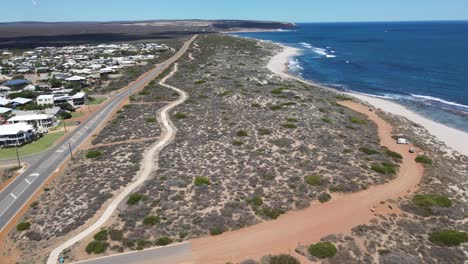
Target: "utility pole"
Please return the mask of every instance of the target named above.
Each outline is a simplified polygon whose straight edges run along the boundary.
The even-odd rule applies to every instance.
[[[63,118],[62,122],[63,120],[64,132],[67,132],[66,127],[66,123],[64,119]]]
[[[70,155],[72,160],[73,160],[73,157],[71,145],[72,144],[68,143]]]
[[[91,105],[87,104],[89,114],[90,112],[91,114],[90,106]]]
[[[16,153],[17,157],[18,167],[21,167],[20,159],[18,150],[18,146],[16,145],[15,144]]]

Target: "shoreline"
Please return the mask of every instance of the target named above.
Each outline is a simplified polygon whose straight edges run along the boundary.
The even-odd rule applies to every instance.
[[[385,99],[378,98],[373,96],[350,92],[344,92],[303,79],[288,72],[288,67],[290,59],[300,54],[300,49],[277,43],[275,43],[284,49],[271,58],[267,66],[270,71],[283,77],[297,80],[308,84],[314,86],[350,96],[369,104],[378,109],[391,114],[403,117],[423,127],[432,135],[444,143],[450,151],[455,151],[463,155],[468,156],[468,149],[462,146],[468,146],[468,133],[445,125],[434,121],[422,116],[399,104]]]

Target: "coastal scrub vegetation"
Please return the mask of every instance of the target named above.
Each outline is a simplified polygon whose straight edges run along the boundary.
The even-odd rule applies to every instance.
[[[349,121],[350,119],[350,123],[351,122],[355,124],[366,124],[366,121],[360,118],[356,117],[350,117]]]
[[[336,255],[337,251],[337,249],[335,245],[330,242],[326,241],[327,242],[319,242],[315,244],[310,245],[308,249],[308,251],[311,255],[316,257],[320,259],[330,258]]]
[[[171,238],[167,237],[161,237],[157,239],[154,244],[158,246],[165,246],[171,244],[173,242]]]
[[[239,137],[244,137],[248,136],[248,133],[247,132],[243,130],[238,130],[240,131],[237,131],[236,135]]]
[[[446,246],[448,247],[459,246],[460,244],[468,242],[468,233],[460,231],[454,230],[441,230],[431,233],[429,236],[429,240],[433,243],[440,246]]]
[[[273,208],[265,207],[256,211],[257,215],[271,219],[277,219],[280,215],[285,213],[286,212],[282,209],[278,208]]]
[[[146,196],[138,193],[134,193],[130,195],[128,201],[127,199],[127,204],[130,205],[134,205],[138,203],[138,202],[142,200],[146,200],[147,198]]]
[[[432,164],[432,158],[431,160],[428,156],[424,155],[420,155],[416,157],[415,161],[419,163],[430,165]]]
[[[107,229],[104,229],[100,231],[93,236],[94,239],[97,240],[102,241],[106,241],[108,238],[108,233]]]
[[[352,98],[345,95],[337,95],[336,98],[337,99],[341,101],[353,100],[352,99]]]
[[[103,154],[100,151],[96,150],[90,150],[92,151],[88,151],[86,155],[86,158],[91,159],[101,156]]]
[[[108,243],[104,241],[98,240],[94,240],[88,244],[85,249],[85,251],[89,254],[93,253],[95,254],[99,254],[105,252],[108,246]]]
[[[282,126],[282,127],[290,129],[294,129],[297,128],[297,125],[292,123],[285,123],[280,125]]]
[[[396,165],[391,163],[386,162],[382,162],[381,165],[377,164],[375,164],[371,165],[371,169],[376,172],[382,174],[395,174],[396,172]]]
[[[143,220],[143,224],[146,225],[152,226],[153,225],[160,223],[160,217],[153,215],[149,215],[151,216],[146,216]]]
[[[322,185],[324,181],[322,176],[318,175],[310,175],[305,177],[305,182],[310,185],[313,186],[315,186]]]
[[[259,128],[258,130],[258,134],[261,135],[270,135],[272,133],[271,130],[270,130],[266,128]]]
[[[224,233],[225,230],[221,228],[217,227],[213,228],[212,227],[209,231],[210,235],[214,236],[219,235],[223,233]]]
[[[442,195],[436,194],[418,194],[413,197],[413,200],[414,204],[420,207],[429,207],[433,206],[448,207],[452,206],[452,201],[447,197]]]
[[[208,177],[202,176],[196,176],[194,181],[194,185],[197,186],[207,185],[211,185],[211,183]]]
[[[360,151],[366,153],[364,154],[370,155],[379,154],[380,152],[376,150],[366,147],[363,147],[359,148]]]
[[[178,119],[182,119],[187,118],[187,114],[186,114],[182,112],[178,112],[174,114],[174,118]]]
[[[17,226],[17,228],[16,226],[17,231],[24,231],[29,229],[31,225],[29,222],[20,222]]]
[[[403,158],[401,154],[398,153],[387,149],[385,152],[386,155],[393,158],[394,159],[401,160]]]
[[[261,263],[276,264],[300,264],[300,261],[296,258],[290,255],[284,254],[279,255],[267,256],[263,258]]]
[[[322,203],[324,203],[330,200],[331,199],[331,195],[325,192],[323,192],[318,196],[318,200]]]

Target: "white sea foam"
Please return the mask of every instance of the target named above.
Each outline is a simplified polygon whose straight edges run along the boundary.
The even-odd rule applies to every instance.
[[[305,47],[310,49],[314,47],[310,44],[305,42],[300,42],[302,43],[298,43]]]
[[[436,97],[430,96],[421,95],[413,94],[409,94],[413,97],[418,98],[425,100],[434,101],[449,105],[460,107],[465,109],[468,110],[468,106],[466,105],[461,104],[449,101],[444,100]]]
[[[289,61],[288,68],[293,71],[298,71],[303,70],[303,66],[302,68],[298,60],[297,59],[293,59]]]
[[[333,55],[327,54],[328,55],[324,55],[328,58],[335,58],[336,56],[337,55]]]
[[[322,48],[313,47],[312,49],[315,53],[319,55],[326,56],[328,54],[326,50]]]

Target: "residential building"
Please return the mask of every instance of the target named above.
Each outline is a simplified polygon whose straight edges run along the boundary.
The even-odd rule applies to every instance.
[[[36,99],[36,101],[37,105],[42,105],[40,106],[47,105],[54,105],[54,95],[52,94],[48,94],[46,95],[39,95]]]
[[[56,121],[53,115],[41,114],[32,114],[28,115],[17,115],[8,119],[7,123],[11,124],[24,123],[28,124],[33,125],[42,130],[46,130],[56,124]]]
[[[7,147],[20,146],[27,143],[31,142],[37,138],[37,132],[35,128],[31,125],[24,123],[19,123],[17,124],[8,124],[0,126],[0,147]]]

